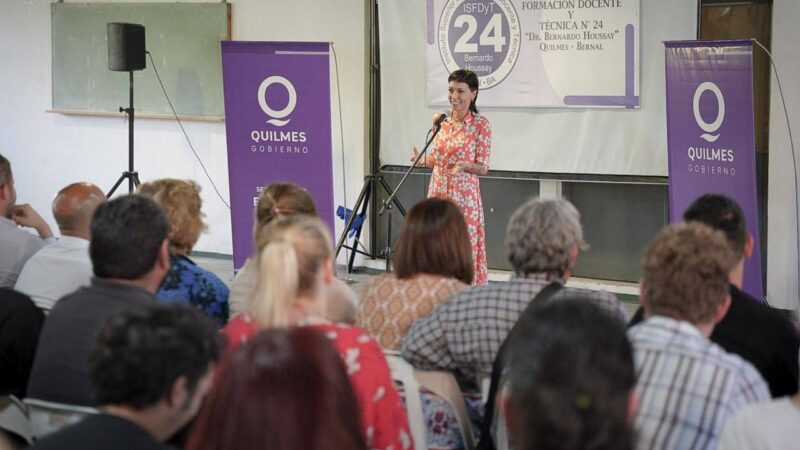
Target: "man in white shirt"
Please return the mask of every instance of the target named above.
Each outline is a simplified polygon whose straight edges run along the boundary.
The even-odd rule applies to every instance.
[[[749,405],[739,410],[726,422],[720,443],[719,450],[780,450],[797,448],[800,438],[800,393],[795,395],[778,398],[770,402]]]
[[[10,162],[0,153],[0,287],[13,287],[24,264],[33,254],[43,247],[53,239],[52,231],[49,226],[33,208],[26,204],[16,205],[16,193]],[[38,232],[37,236],[19,228],[20,225],[33,228]]]
[[[98,187],[90,183],[81,182],[71,184],[61,190],[53,201],[52,210],[62,236],[57,242],[38,251],[26,262],[16,282],[15,290],[29,295],[37,306],[46,312],[50,310],[58,299],[74,291],[81,286],[89,284],[92,276],[92,266],[88,252],[89,244],[91,219],[97,207],[106,201],[106,197]]]

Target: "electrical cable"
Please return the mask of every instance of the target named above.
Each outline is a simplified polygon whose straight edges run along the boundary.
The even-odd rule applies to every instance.
[[[786,120],[790,146],[792,155],[794,180],[795,201],[794,202],[796,243],[796,255],[798,259],[798,268],[800,271],[800,214],[798,214],[798,207],[797,160],[794,147],[790,121],[784,95],[782,89],[777,67],[770,51],[756,39],[752,39],[766,54],[770,60],[777,82]],[[798,282],[798,299],[800,299],[800,282]],[[766,296],[764,296],[764,301],[768,304]],[[795,279],[800,280],[800,273]],[[800,310],[800,303],[796,309]]]
[[[226,201],[220,193],[216,185],[207,170],[203,162],[196,152],[186,131],[168,95],[157,69],[150,51],[145,51],[149,57],[156,76],[161,88],[177,122],[192,152],[199,163],[217,195],[225,206],[229,209],[231,209],[230,205]]]
[[[332,51],[336,78],[336,83],[340,130],[341,156],[342,175],[343,195],[343,203],[345,211],[347,211],[347,195],[346,182],[347,176],[345,160],[343,121],[341,95],[338,59],[335,48],[334,43],[329,42]],[[349,261],[349,250],[345,244],[345,260]],[[345,213],[344,226],[346,227],[348,222]],[[344,230],[344,233],[348,233],[351,230]],[[356,214],[356,211],[352,211],[352,214]]]

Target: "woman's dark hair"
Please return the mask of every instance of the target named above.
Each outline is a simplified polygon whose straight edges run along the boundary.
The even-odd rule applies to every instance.
[[[419,273],[435,274],[457,279],[469,285],[472,281],[474,273],[469,234],[463,215],[454,203],[449,200],[433,197],[419,202],[411,209],[402,226],[398,239],[394,256],[395,274],[399,279],[408,279]]]
[[[475,98],[470,103],[469,107],[470,111],[476,114],[479,112],[476,106],[476,102],[478,97],[479,85],[479,80],[477,75],[472,71],[464,69],[460,69],[451,73],[448,78],[448,83],[455,81],[467,84],[469,86],[470,90],[476,93]]]
[[[328,338],[309,326],[266,330],[224,358],[215,384],[205,402],[188,439],[187,450],[250,450],[271,449],[294,450],[366,450],[365,440],[361,432],[360,417],[356,399],[342,360]]]
[[[541,308],[528,323],[519,325],[523,327],[513,343],[510,370],[510,382],[511,390],[509,423],[516,448],[523,450],[546,449],[603,449],[628,450],[633,448],[633,432],[628,415],[629,396],[635,386],[635,377],[632,350],[626,335],[624,325],[607,312],[585,299],[558,299]]]
[[[730,197],[720,194],[705,194],[694,201],[683,214],[684,221],[698,221],[724,233],[729,243],[739,259],[744,256],[748,233],[744,214],[738,203]]]

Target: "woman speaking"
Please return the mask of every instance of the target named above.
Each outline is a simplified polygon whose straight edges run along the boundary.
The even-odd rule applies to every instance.
[[[478,113],[476,106],[479,84],[477,74],[468,70],[456,70],[448,78],[448,98],[451,105],[450,115],[441,123],[441,129],[430,146],[430,152],[421,164],[433,169],[428,196],[449,199],[457,205],[463,214],[469,231],[471,249],[473,254],[474,274],[473,284],[485,284],[488,280],[485,241],[484,216],[479,181],[479,176],[487,174],[491,145],[491,127],[488,120]],[[420,153],[415,147],[413,162]]]

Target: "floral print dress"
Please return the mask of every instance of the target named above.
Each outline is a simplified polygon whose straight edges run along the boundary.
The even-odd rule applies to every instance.
[[[441,129],[432,144],[431,149],[435,162],[429,188],[429,197],[439,197],[453,201],[459,208],[464,216],[470,237],[474,269],[474,285],[486,284],[488,280],[485,239],[484,216],[478,175],[463,172],[453,175],[450,171],[455,163],[463,161],[482,165],[487,171],[491,147],[491,127],[489,122],[483,115],[470,113],[461,121],[455,123],[449,116],[442,124]]]
[[[362,329],[344,324],[322,323],[308,325],[320,331],[331,340],[342,358],[354,389],[360,410],[362,424],[368,448],[387,450],[409,450],[414,447],[406,413],[402,401],[395,388],[387,362],[381,349],[376,342]],[[246,312],[238,316],[229,322],[222,332],[228,340],[228,350],[233,351],[252,337],[259,331],[255,323]]]

